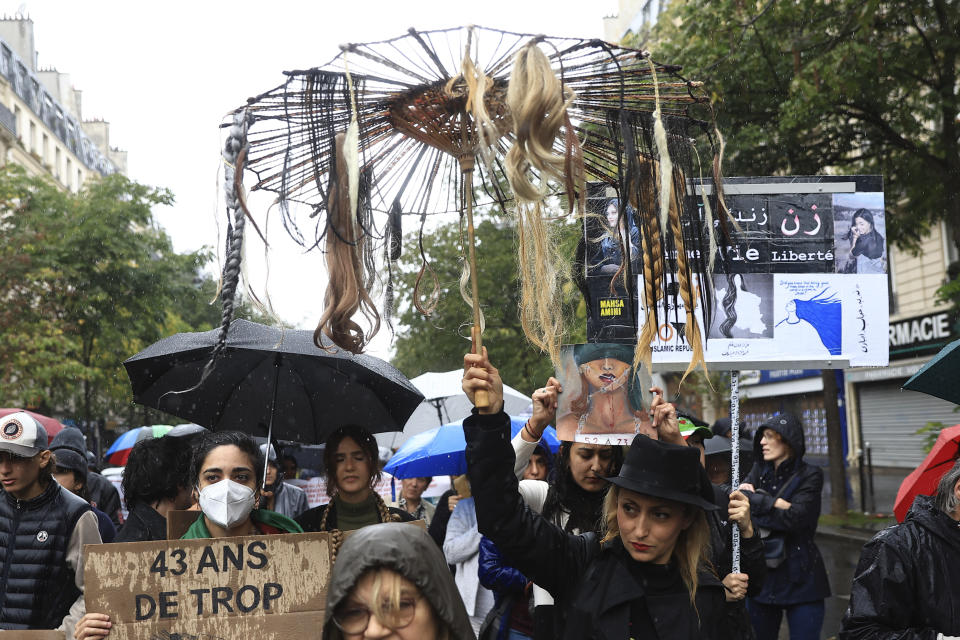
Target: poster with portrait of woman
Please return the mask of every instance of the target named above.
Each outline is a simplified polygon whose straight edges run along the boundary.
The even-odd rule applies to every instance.
[[[559,397],[556,426],[558,437],[562,440],[595,444],[628,445],[637,433],[654,434],[647,409],[649,389],[652,385],[652,378],[643,366],[635,373],[631,365],[633,358],[633,346],[614,343],[590,343],[578,345],[565,345],[562,350],[561,365],[555,375],[564,387]]]
[[[836,273],[855,274],[885,274],[887,269],[887,258],[884,201],[882,192],[833,193],[833,200],[836,265]]]
[[[587,214],[583,220],[584,276],[585,298],[590,308],[587,331],[589,341],[630,343],[634,341],[636,323],[635,300],[628,289],[640,267],[640,234],[635,222],[636,213],[633,207],[617,198],[615,191],[600,183],[588,183],[586,203]]]

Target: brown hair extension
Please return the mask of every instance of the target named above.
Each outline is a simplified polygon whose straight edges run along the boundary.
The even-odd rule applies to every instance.
[[[678,503],[685,509],[687,515],[693,515],[693,521],[690,526],[680,532],[671,557],[677,561],[683,581],[688,591],[691,604],[695,606],[695,599],[698,586],[698,569],[702,566],[713,571],[709,558],[710,554],[710,529],[703,509],[682,503]],[[620,537],[619,525],[617,519],[620,486],[611,484],[604,500],[603,518],[605,533],[602,543]]]
[[[331,173],[327,205],[328,225],[326,232],[326,262],[328,273],[328,283],[324,300],[324,310],[314,334],[314,343],[323,348],[322,335],[326,335],[338,347],[356,354],[361,353],[368,342],[380,328],[380,317],[364,283],[361,249],[364,234],[357,226],[356,211],[351,211],[347,164],[344,152],[345,134],[340,133],[335,136],[336,159]],[[358,310],[370,323],[372,328],[368,335],[352,318]]]
[[[673,237],[677,263],[677,280],[679,287],[679,294],[684,303],[686,319],[686,330],[685,337],[692,350],[691,360],[680,381],[681,386],[688,374],[699,365],[707,372],[700,329],[694,312],[697,299],[693,291],[694,284],[691,280],[691,275],[679,215],[679,209],[677,199],[676,184],[685,184],[683,175],[679,170],[675,170],[673,175],[676,179],[672,184],[670,199],[669,220],[671,233]]]
[[[643,232],[641,240],[644,244],[643,276],[644,286],[645,321],[638,338],[634,354],[634,371],[638,371],[640,363],[644,363],[648,371],[652,373],[652,352],[651,343],[655,338],[657,330],[657,316],[655,308],[662,296],[662,291],[658,284],[662,281],[664,273],[664,260],[662,246],[662,236],[653,189],[647,189],[637,194],[637,210],[640,215]],[[653,160],[646,157],[639,167],[641,178],[640,183],[652,185],[655,173]],[[671,198],[671,206],[676,201]]]

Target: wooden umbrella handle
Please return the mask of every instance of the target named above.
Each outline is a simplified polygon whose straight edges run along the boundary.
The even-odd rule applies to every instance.
[[[474,160],[471,153],[460,157],[460,162],[463,175],[465,209],[467,221],[468,243],[468,256],[470,272],[472,306],[474,323],[471,329],[472,347],[472,354],[482,354],[482,347],[481,324],[478,285],[478,273],[477,269],[473,217],[472,178],[474,166]],[[478,409],[489,408],[489,400],[488,393],[484,390],[475,391],[474,404]]]
[[[475,354],[482,354],[482,339],[479,325],[475,325],[471,328],[472,346],[471,352]],[[489,398],[487,390],[475,390],[474,404],[478,409],[490,407]]]

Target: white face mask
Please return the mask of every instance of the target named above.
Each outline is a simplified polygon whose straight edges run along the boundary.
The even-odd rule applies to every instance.
[[[251,488],[228,479],[225,479],[205,487],[199,493],[199,505],[204,515],[217,525],[225,528],[229,528],[245,520],[253,509],[255,500],[255,493]]]

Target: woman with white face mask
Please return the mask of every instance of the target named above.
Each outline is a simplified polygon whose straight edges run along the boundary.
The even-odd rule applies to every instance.
[[[204,435],[197,444],[193,459],[192,476],[195,494],[202,513],[181,539],[192,539],[288,533],[303,533],[302,529],[294,520],[275,512],[258,508],[264,468],[264,460],[255,442],[247,435],[240,432],[212,432]],[[75,639],[82,640],[107,637],[111,626],[109,615],[89,612],[82,617],[75,630]]]
[[[302,529],[294,520],[275,512],[259,508],[260,490],[263,481],[264,461],[257,444],[247,435],[240,432],[213,432],[204,435],[198,443],[194,456],[193,473],[195,491],[202,514],[181,538],[186,539],[209,538],[264,534],[303,533]]]

